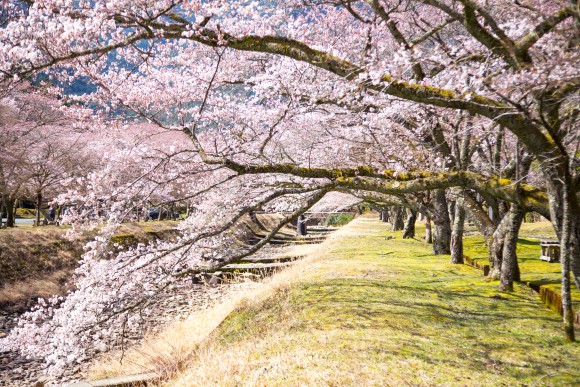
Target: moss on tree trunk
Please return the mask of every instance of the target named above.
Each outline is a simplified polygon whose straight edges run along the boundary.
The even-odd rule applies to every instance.
[[[439,189],[434,192],[432,200],[434,210],[433,215],[434,230],[433,237],[433,248],[434,254],[450,254],[451,228],[448,209],[445,194],[445,190]]]
[[[500,273],[500,289],[506,291],[513,291],[513,281],[520,281],[520,273],[517,259],[516,250],[519,231],[525,212],[516,205],[512,204],[509,211],[505,216],[505,230],[503,241],[502,258]]]
[[[451,246],[451,264],[464,264],[463,247],[463,237],[465,217],[465,210],[463,206],[463,202],[461,198],[458,198],[455,203],[455,213],[452,230],[450,248]]]
[[[414,238],[415,234],[415,224],[417,216],[417,212],[413,209],[409,209],[403,231],[403,239]]]

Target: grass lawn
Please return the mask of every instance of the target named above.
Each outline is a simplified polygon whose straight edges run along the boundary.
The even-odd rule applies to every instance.
[[[531,283],[547,287],[561,294],[561,267],[558,262],[550,263],[540,260],[540,239],[556,239],[555,233],[549,221],[534,223],[523,223],[518,241],[517,253],[521,274],[521,280],[525,283]],[[488,253],[482,236],[468,236],[464,238],[464,253],[475,260],[484,264],[488,264]],[[572,285],[572,290],[573,306],[575,310],[580,309],[580,292]]]
[[[402,240],[400,232],[387,232],[387,225],[369,217],[354,220],[322,245],[317,256],[307,258],[299,267],[290,269],[291,278],[287,285],[274,287],[269,296],[258,302],[249,298],[224,320],[211,336],[197,346],[183,371],[167,384],[172,386],[235,385],[365,385],[395,386],[434,385],[480,386],[485,385],[580,385],[580,344],[564,343],[560,316],[544,307],[527,286],[516,284],[514,293],[499,292],[496,283],[487,283],[479,270],[463,265],[450,265],[448,256],[432,256],[431,247],[417,240]]]

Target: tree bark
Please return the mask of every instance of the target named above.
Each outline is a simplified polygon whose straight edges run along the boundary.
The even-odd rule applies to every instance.
[[[431,219],[429,215],[425,215],[425,229],[426,227],[425,236],[425,242],[429,244],[433,243],[432,230],[431,223]]]
[[[520,280],[519,269],[516,252],[519,230],[525,213],[519,206],[512,204],[507,214],[505,215],[506,221],[501,222],[505,225],[505,229],[503,241],[502,258],[500,273],[500,289],[506,291],[513,291],[513,282]]]
[[[404,226],[404,222],[403,217],[405,209],[404,207],[397,207],[395,211],[395,214],[392,220],[392,231],[397,231],[402,230]]]
[[[455,219],[456,201],[447,201],[448,207],[449,218],[450,220],[450,224],[453,224]]]
[[[562,213],[560,247],[560,257],[562,277],[561,290],[563,313],[563,321],[565,336],[568,341],[575,341],[574,322],[574,318],[572,306],[570,277],[571,261],[579,258],[572,255],[578,252],[578,232],[577,225],[578,221],[574,218],[578,213],[574,210],[578,210],[578,206],[573,202],[575,195],[572,184],[568,184],[563,194]]]
[[[408,212],[407,218],[404,226],[403,233],[403,239],[414,238],[415,234],[415,224],[417,216],[417,212],[413,209],[409,209]]]
[[[42,204],[42,194],[39,190],[36,195],[36,225],[39,226],[40,226],[40,212]]]
[[[496,226],[491,220],[481,205],[479,204],[474,196],[468,192],[464,192],[463,198],[464,209],[470,214],[470,219],[474,222],[478,229],[480,233],[484,236],[486,243],[489,248],[493,243],[493,234],[496,228]],[[490,251],[489,257],[491,262],[492,255]]]
[[[439,189],[434,192],[432,200],[434,210],[433,215],[434,230],[433,235],[433,250],[435,255],[444,254],[450,254],[451,228],[447,206],[447,201],[445,195],[445,190]]]
[[[463,244],[462,242],[464,229],[465,215],[465,210],[463,206],[463,202],[462,198],[458,198],[455,203],[455,215],[453,223],[453,227],[451,237],[451,264],[464,264],[463,248]]]
[[[500,277],[503,258],[503,254],[504,244],[506,232],[506,227],[505,222],[507,222],[507,218],[504,218],[499,224],[493,234],[492,241],[491,245],[488,248],[490,252],[490,272],[489,276],[491,280],[498,280]]]
[[[512,206],[500,221],[495,230],[491,239],[491,244],[488,248],[490,253],[490,272],[489,277],[493,280],[499,280],[502,274],[502,268],[504,264],[504,258],[510,255],[512,250],[514,255],[518,238],[513,239],[513,235],[509,235],[515,227],[518,231],[521,224],[521,217],[523,217],[524,212],[520,215],[521,208],[514,206],[512,209]],[[517,259],[510,257],[510,264],[515,271],[513,259],[517,267]],[[508,270],[507,266],[504,270]],[[511,244],[508,246],[505,244]]]
[[[6,217],[7,219],[6,226],[9,227],[14,227],[15,225],[14,208],[15,200],[12,198],[8,196],[5,200]]]
[[[580,211],[580,203],[578,203],[576,194],[575,194],[573,185],[571,186],[567,195],[569,201],[565,208],[567,214],[564,218],[569,224],[567,232],[569,233],[569,248],[565,251],[569,254],[570,260],[570,267],[576,287],[580,291]]]
[[[384,210],[380,212],[380,217],[382,222],[388,222],[389,220],[389,214],[387,209]]]
[[[551,222],[560,240],[561,288],[561,292],[563,312],[563,322],[566,340],[575,341],[571,295],[570,270],[572,272],[577,288],[580,289],[580,219],[578,215],[580,209],[575,190],[575,182],[570,170],[570,159],[564,156],[559,159],[550,160],[550,163],[545,165],[543,170],[547,183]]]
[[[580,224],[580,216],[578,216],[580,209],[576,212],[572,211],[570,213],[575,215],[575,221],[573,216],[572,216],[570,236],[570,244],[571,248],[570,255],[572,257],[571,262],[571,269],[573,276],[575,282],[576,288],[580,290]]]

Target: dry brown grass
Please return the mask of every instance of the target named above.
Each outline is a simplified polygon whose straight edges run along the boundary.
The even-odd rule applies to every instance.
[[[83,251],[83,246],[94,237],[94,233],[84,233],[74,240],[66,239],[67,227],[47,226],[44,227],[5,229],[0,230],[0,308],[22,308],[29,304],[30,298],[46,297],[58,294],[64,294],[67,289],[66,284],[77,265]],[[145,242],[157,239],[170,238],[178,233],[173,230],[177,222],[165,222],[128,223],[121,226],[116,235],[120,237],[126,237],[135,243],[140,242]]]
[[[66,283],[70,273],[65,270],[59,270],[41,278],[30,279],[23,281],[8,284],[0,289],[0,306],[7,305],[19,305],[23,306],[39,297],[47,298],[53,295],[66,293],[67,288]]]
[[[229,313],[235,308],[236,298],[232,295],[231,300],[215,307],[208,311],[193,314],[185,320],[175,322],[159,333],[154,335],[147,335],[141,345],[131,348],[124,353],[116,352],[105,355],[102,359],[89,370],[89,379],[94,380],[128,374],[135,374],[149,372],[154,372],[167,377],[182,369],[191,356],[197,349],[202,340],[210,334]]]
[[[520,230],[519,235],[520,238],[525,238],[548,239],[557,239],[554,229],[549,221],[539,221],[541,222],[528,223],[530,222],[523,223]]]
[[[89,379],[94,380],[124,375],[154,372],[166,378],[173,376],[183,371],[190,362],[192,358],[199,359],[205,354],[214,353],[211,349],[215,344],[210,336],[233,311],[240,312],[258,309],[268,299],[277,294],[281,294],[306,275],[319,255],[322,246],[312,245],[305,246],[294,246],[288,251],[287,255],[301,255],[309,253],[308,257],[298,262],[294,265],[258,283],[253,283],[242,290],[236,288],[229,290],[229,294],[224,297],[225,301],[203,311],[192,313],[187,319],[173,323],[159,333],[146,335],[143,343],[126,351],[122,354],[118,352],[105,355],[94,364],[89,371]]]

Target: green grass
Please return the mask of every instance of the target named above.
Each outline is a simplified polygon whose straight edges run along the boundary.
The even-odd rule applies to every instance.
[[[265,301],[240,307],[225,320],[205,345],[196,353],[185,371],[168,384],[180,386],[195,385],[444,385],[478,386],[483,385],[576,385],[580,383],[580,345],[565,343],[561,329],[561,317],[542,306],[538,297],[525,286],[517,284],[513,293],[498,292],[497,283],[486,282],[480,270],[463,265],[450,265],[448,256],[433,256],[430,246],[416,240],[402,240],[400,232],[387,231],[388,225],[366,217],[356,219],[339,231],[337,236],[323,245],[320,257],[309,262],[303,274],[287,287],[280,287]]]
[[[551,263],[539,260],[541,250],[540,245],[540,239],[557,239],[550,223],[546,222],[528,223],[523,223],[520,233],[517,249],[518,263],[520,267],[522,282],[535,284],[539,286],[545,286],[555,291],[560,295],[561,289],[561,268],[559,262]],[[487,249],[482,236],[468,236],[464,238],[464,254],[484,264],[489,263]],[[580,293],[573,285],[572,290],[573,305],[575,310],[580,309]]]
[[[343,226],[347,224],[351,221],[353,220],[354,216],[353,214],[331,214],[323,223],[324,226],[333,226],[338,227]]]
[[[20,218],[31,219],[35,218],[36,216],[36,211],[35,209],[19,208],[16,211],[16,217]]]

